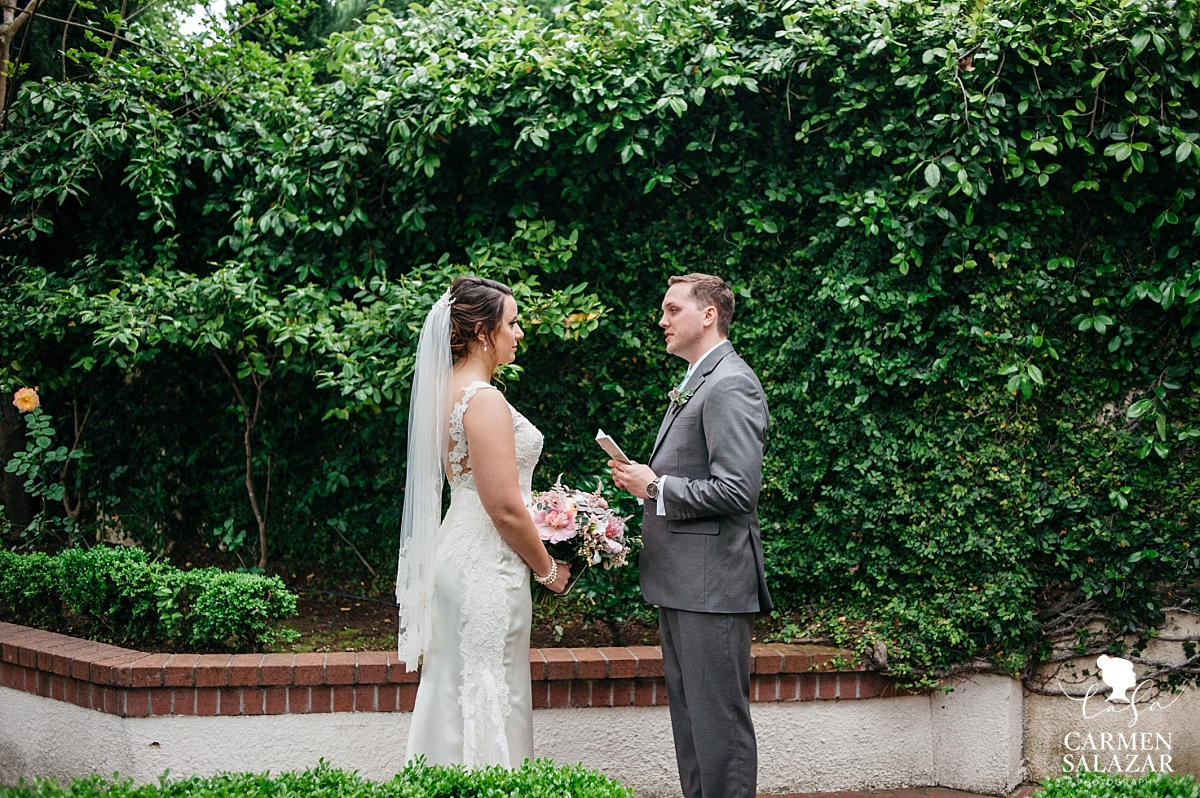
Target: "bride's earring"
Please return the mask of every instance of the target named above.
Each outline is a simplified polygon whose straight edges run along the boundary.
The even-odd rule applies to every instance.
[[[486,352],[488,351],[488,346],[485,344],[483,348],[483,351]]]

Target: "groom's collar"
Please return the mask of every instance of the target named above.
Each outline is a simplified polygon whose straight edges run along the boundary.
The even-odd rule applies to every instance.
[[[722,341],[703,355],[697,362],[684,385],[684,389],[694,389],[699,387],[703,380],[721,361],[727,354],[733,351],[732,345],[727,338]],[[696,381],[698,375],[700,380]]]
[[[727,338],[720,341],[706,352],[693,364],[689,365],[687,372],[688,377],[696,373],[712,353],[729,340]]]

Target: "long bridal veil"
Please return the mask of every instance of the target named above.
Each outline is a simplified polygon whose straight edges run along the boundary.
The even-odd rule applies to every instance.
[[[433,561],[433,542],[441,521],[442,494],[448,450],[448,404],[452,365],[450,338],[451,295],[448,289],[429,312],[419,335],[408,422],[408,458],[396,590],[399,613],[398,654],[408,671],[414,671],[429,639],[432,595],[436,565]]]

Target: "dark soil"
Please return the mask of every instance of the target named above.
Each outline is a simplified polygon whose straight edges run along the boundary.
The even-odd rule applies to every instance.
[[[280,643],[266,650],[278,653],[390,650],[395,647],[397,609],[389,605],[372,601],[311,593],[300,593],[296,616],[280,622],[277,627],[296,630],[301,636],[291,643]],[[582,619],[562,620],[536,618],[531,635],[531,647],[595,647],[617,645],[658,645],[658,626],[634,621],[619,625],[615,631],[603,623],[586,624]]]

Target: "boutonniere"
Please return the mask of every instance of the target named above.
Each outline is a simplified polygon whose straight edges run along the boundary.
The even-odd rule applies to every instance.
[[[694,394],[696,389],[680,391],[677,387],[670,391],[668,395],[670,402],[670,409],[675,410],[683,407]]]

